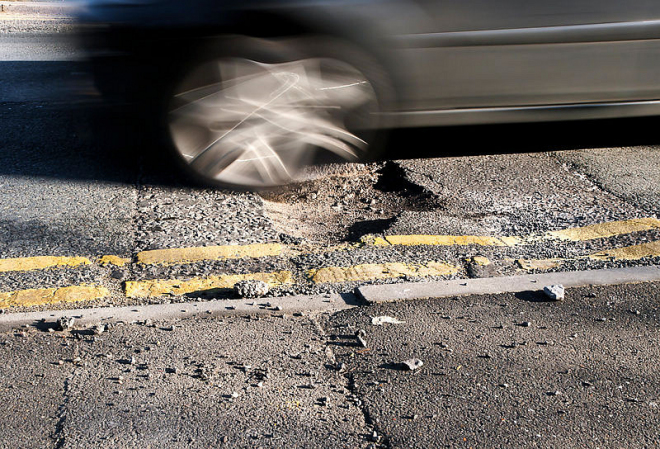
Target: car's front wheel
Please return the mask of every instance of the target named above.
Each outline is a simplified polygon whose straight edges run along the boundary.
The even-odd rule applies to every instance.
[[[236,46],[230,46],[211,56],[207,55],[191,65],[179,78],[170,94],[166,121],[171,145],[183,168],[198,181],[217,186],[244,189],[257,189],[286,184],[294,180],[303,168],[317,160],[319,155],[329,154],[345,161],[362,160],[368,153],[370,136],[374,135],[379,104],[377,89],[367,70],[359,68],[354,50],[339,51],[337,47],[324,45],[308,40],[302,46],[300,40],[277,42],[254,39]]]

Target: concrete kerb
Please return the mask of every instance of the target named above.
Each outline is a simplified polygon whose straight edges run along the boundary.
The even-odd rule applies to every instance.
[[[565,287],[580,287],[592,285],[608,285],[660,281],[660,266],[549,273],[492,278],[464,279],[445,281],[362,286],[355,290],[356,295],[344,294],[301,295],[288,297],[209,301],[139,306],[91,308],[33,312],[7,313],[0,316],[0,333],[27,326],[35,326],[52,323],[62,316],[75,317],[77,326],[86,327],[105,322],[129,322],[149,320],[175,320],[199,316],[221,316],[334,311],[348,309],[364,303],[373,303],[486,294],[511,293],[529,291],[541,291],[545,285],[561,284]]]
[[[280,314],[303,312],[337,311],[357,306],[359,302],[355,296],[350,294],[327,294],[323,295],[310,295],[270,298],[219,300],[203,302],[191,302],[140,306],[108,307],[32,312],[10,313],[0,315],[0,332],[6,332],[26,326],[36,326],[55,323],[58,318],[65,316],[75,318],[76,327],[82,328],[105,322],[129,322],[149,320],[175,320],[199,316],[218,316]]]
[[[581,287],[593,285],[613,285],[631,283],[636,283],[660,280],[660,267],[656,266],[593,270],[573,272],[562,272],[524,275],[492,278],[462,279],[446,281],[362,286],[356,289],[356,294],[367,303],[392,302],[396,301],[463,296],[471,295],[506,293],[515,293],[529,291],[542,291],[544,286],[560,284],[566,287]]]

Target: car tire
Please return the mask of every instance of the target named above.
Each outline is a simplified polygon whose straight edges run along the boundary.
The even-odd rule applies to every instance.
[[[337,39],[315,37],[272,39],[237,37],[219,38],[204,46],[179,70],[167,92],[162,123],[167,143],[178,165],[196,182],[217,187],[244,190],[259,190],[291,183],[296,180],[304,168],[319,161],[366,161],[374,156],[379,136],[379,113],[393,100],[392,90],[385,72],[377,62],[357,46]]]

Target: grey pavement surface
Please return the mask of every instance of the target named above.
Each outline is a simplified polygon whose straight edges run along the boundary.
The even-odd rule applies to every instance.
[[[145,448],[154,447],[364,447],[367,429],[361,410],[348,402],[347,380],[332,367],[332,356],[326,349],[323,333],[312,317],[263,317],[190,320],[174,323],[116,324],[98,337],[86,329],[52,333],[30,330],[26,337],[8,334],[2,337],[3,364],[0,369],[5,407],[1,418],[0,447],[32,447],[83,448],[104,446]]]
[[[407,178],[441,198],[443,207],[419,212],[406,212],[390,228],[391,233],[425,233],[519,235],[648,215],[648,211],[640,209],[635,202],[627,202],[611,194],[607,188],[596,188],[590,180],[573,172],[547,153],[527,153],[521,154],[476,156],[435,159],[424,161],[402,161],[401,165]],[[606,157],[591,162],[595,164],[616,164],[621,171],[631,172],[632,164],[617,160],[611,160]],[[644,154],[651,162],[660,152],[657,147]],[[637,187],[646,192],[645,186],[637,185],[629,188]],[[636,158],[637,163],[645,157]]]
[[[350,382],[364,405],[365,414],[382,436],[385,446],[394,448],[457,447],[648,447],[660,444],[658,404],[660,393],[657,364],[658,308],[658,283],[629,286],[570,289],[564,302],[548,302],[542,294],[534,293],[477,296],[409,303],[375,305],[338,313],[329,319],[327,327],[338,362],[347,363]],[[371,326],[372,317],[392,316],[406,324]],[[416,371],[402,371],[400,363],[411,358],[418,358],[425,364]],[[356,348],[349,336],[363,328],[366,348]]]
[[[0,447],[372,447],[395,448],[457,447],[648,447],[660,444],[657,407],[660,402],[657,337],[659,327],[658,282],[632,285],[567,289],[565,301],[550,302],[540,293],[488,295],[363,306],[330,314],[253,316],[196,318],[177,321],[117,322],[100,334],[87,324],[65,331],[48,331],[52,321],[0,335],[0,391],[5,405],[0,412]],[[404,370],[401,361],[417,357],[424,365],[413,371]],[[394,317],[400,324],[373,325],[373,317]]]

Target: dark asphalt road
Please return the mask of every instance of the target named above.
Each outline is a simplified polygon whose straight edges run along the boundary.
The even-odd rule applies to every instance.
[[[173,323],[119,324],[97,336],[88,328],[66,332],[31,329],[0,335],[0,393],[4,406],[0,414],[0,447],[301,447],[348,447],[423,448],[434,447],[651,447],[660,443],[658,406],[660,399],[658,332],[660,324],[659,283],[568,290],[564,302],[548,302],[538,294],[492,295],[360,307],[331,315],[250,317],[191,319]],[[399,362],[416,357],[425,363],[416,371],[402,371]],[[389,315],[406,323],[373,326],[372,317]],[[364,329],[365,348],[358,344],[354,333]]]
[[[657,336],[660,325],[659,283],[570,290],[564,302],[548,302],[541,294],[492,295],[364,307],[339,313],[328,320],[328,327],[338,360],[348,365],[350,384],[364,402],[365,414],[383,436],[384,445],[395,448],[461,447],[650,447],[660,444],[660,422],[657,411],[660,397]],[[343,345],[348,340],[340,336],[364,328],[367,350]],[[425,365],[415,372],[401,371],[396,364],[411,358],[419,358]],[[371,326],[372,316],[392,316],[407,323],[398,325]]]

